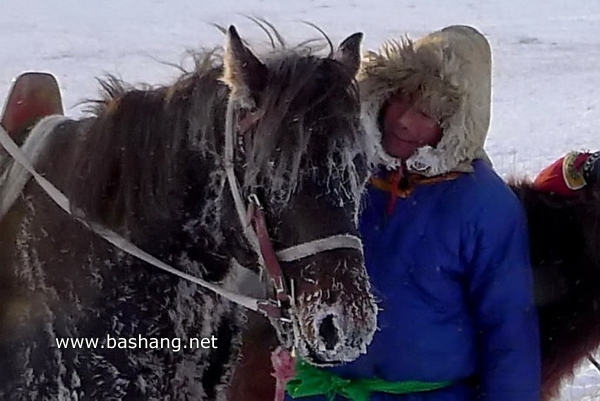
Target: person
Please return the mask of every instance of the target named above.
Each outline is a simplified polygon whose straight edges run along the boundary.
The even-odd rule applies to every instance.
[[[356,360],[339,366],[318,368],[298,359],[294,377],[287,382],[286,401],[471,401],[535,401],[541,398],[541,362],[538,320],[534,303],[532,271],[529,258],[526,215],[518,199],[493,169],[483,147],[490,123],[491,105],[491,50],[485,37],[475,29],[467,26],[450,26],[414,42],[408,39],[387,45],[380,53],[367,53],[360,83],[365,127],[377,140],[378,168],[366,192],[360,222],[366,264],[380,308],[377,331],[367,351]]]
[[[540,171],[535,179],[533,183],[533,187],[538,190],[557,194],[566,197],[575,197],[582,189],[592,187],[600,183],[600,150],[594,153],[581,151],[573,151],[568,153]]]

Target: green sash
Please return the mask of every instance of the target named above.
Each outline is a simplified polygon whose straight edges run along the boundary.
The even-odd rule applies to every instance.
[[[328,371],[314,367],[305,362],[299,360],[296,364],[296,375],[287,383],[286,388],[288,393],[292,398],[296,398],[320,395],[325,395],[329,401],[333,401],[337,394],[353,401],[369,401],[372,392],[381,392],[398,395],[403,394],[436,390],[448,386],[454,382],[428,382],[412,381],[390,382],[379,379],[361,379],[355,380],[342,378]]]

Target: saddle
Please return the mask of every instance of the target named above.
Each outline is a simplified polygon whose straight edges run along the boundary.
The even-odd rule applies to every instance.
[[[60,91],[56,78],[51,74],[39,72],[28,72],[20,75],[14,80],[13,84],[5,103],[0,123],[12,138],[18,145],[22,145],[28,133],[37,122],[46,116],[59,114],[64,116],[64,113]]]
[[[1,115],[0,124],[17,145],[21,146],[23,150],[27,152],[22,146],[36,124],[45,117],[52,115],[64,115],[60,92],[57,81],[51,74],[35,72],[27,72],[17,77],[14,81],[5,102],[4,108]],[[30,175],[20,167],[10,168],[12,159],[0,145],[0,220],[5,215],[28,180]],[[36,152],[36,145],[28,152]]]

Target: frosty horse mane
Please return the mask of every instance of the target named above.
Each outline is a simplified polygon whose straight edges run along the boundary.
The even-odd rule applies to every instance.
[[[259,60],[231,27],[223,59],[211,52],[198,59],[197,69],[170,86],[136,89],[111,78],[101,83],[107,96],[96,104],[93,116],[80,120],[46,119],[33,129],[22,148],[35,150],[35,169],[67,195],[74,209],[83,212],[85,218],[109,227],[159,259],[177,266],[180,270],[233,291],[246,291],[243,272],[233,260],[254,271],[258,269],[257,255],[249,245],[227,184],[224,148],[226,111],[233,106],[236,135],[233,172],[241,184],[242,196],[257,195],[263,206],[273,246],[278,250],[333,235],[356,235],[360,194],[367,178],[369,159],[366,139],[359,120],[360,108],[355,78],[360,66],[360,34],[351,35],[329,56],[319,56],[306,47],[273,52]],[[245,314],[229,302],[194,285],[164,273],[112,247],[54,205],[37,185],[26,185],[0,224],[0,372],[0,399],[128,399],[223,400],[237,354]],[[371,341],[375,328],[376,309],[360,248],[341,248],[313,254],[281,265],[285,278],[294,281],[293,329],[295,346],[302,356],[320,365],[355,360]],[[191,339],[216,336],[217,349],[83,348],[58,348],[57,341],[68,338],[125,339],[144,337],[180,339],[182,345]],[[7,177],[20,169],[15,163],[7,165]]]
[[[565,198],[554,194],[537,191],[528,182],[512,182],[511,185],[526,209],[530,233],[531,260],[534,270],[536,301],[540,322],[543,364],[543,396],[546,401],[557,395],[561,384],[571,376],[575,367],[600,346],[600,291],[598,286],[600,282],[600,240],[600,186],[579,191],[573,198]]]

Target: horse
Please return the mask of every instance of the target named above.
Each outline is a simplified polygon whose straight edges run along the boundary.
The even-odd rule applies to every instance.
[[[548,401],[558,396],[561,385],[573,375],[573,370],[600,346],[600,260],[600,184],[583,188],[570,197],[538,190],[528,180],[512,178],[509,183],[525,208],[529,227],[531,263],[533,267],[535,298],[540,324],[542,360],[542,399]]]
[[[199,53],[195,70],[184,74],[172,85],[136,88],[113,78],[100,81],[105,96],[93,104],[92,114],[75,120],[58,115],[45,117],[31,129],[21,148],[37,172],[68,198],[68,208],[56,204],[42,187],[31,180],[21,165],[10,159],[1,177],[0,248],[0,399],[19,400],[225,400],[248,312],[230,300],[181,278],[186,274],[232,292],[267,294],[274,298],[257,309],[272,323],[282,342],[291,342],[300,356],[318,366],[349,362],[364,353],[376,329],[377,302],[372,295],[357,228],[361,194],[368,178],[372,147],[360,122],[360,105],[356,77],[360,67],[361,32],[350,36],[324,56],[306,43],[293,48],[276,48],[260,57],[243,41],[233,26],[228,29],[225,49]],[[171,274],[108,242],[100,227],[147,252],[162,263],[175,265],[182,275]]]

